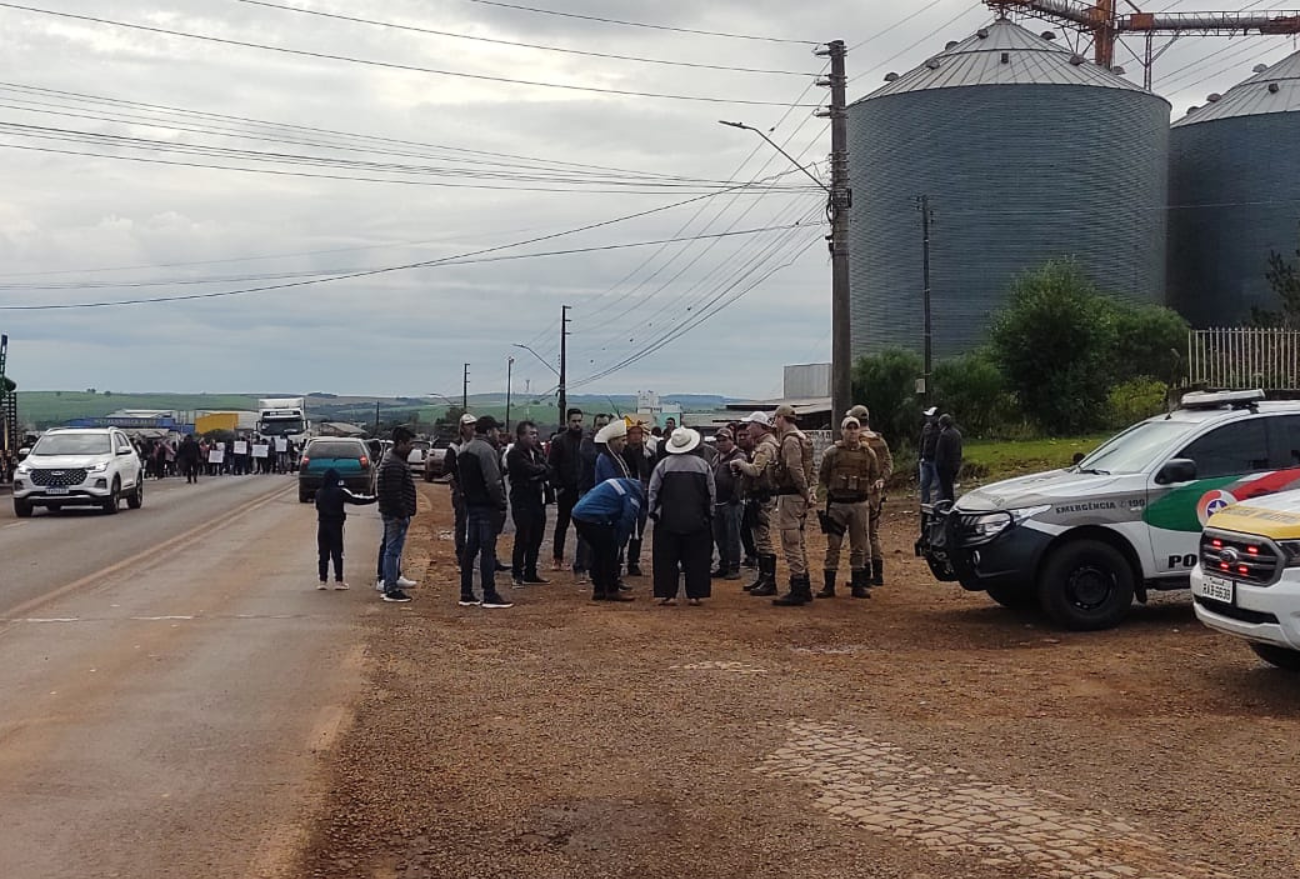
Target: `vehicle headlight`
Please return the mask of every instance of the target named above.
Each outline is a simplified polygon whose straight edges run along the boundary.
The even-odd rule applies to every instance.
[[[1292,540],[1288,541],[1280,541],[1278,545],[1282,549],[1284,562],[1284,567],[1300,567],[1300,540]]]
[[[1037,506],[988,513],[975,518],[971,523],[970,527],[974,535],[981,538],[990,539],[997,536],[1012,526],[1032,518],[1051,509],[1051,505],[1039,505]]]
[[[25,464],[19,464],[15,470],[15,476],[25,476],[30,474],[30,468]]]
[[[106,471],[108,468],[107,462],[100,462],[89,468],[89,472],[94,473],[98,473]]]

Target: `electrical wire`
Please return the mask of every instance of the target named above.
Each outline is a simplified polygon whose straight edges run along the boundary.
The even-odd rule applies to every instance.
[[[932,0],[927,5],[910,13],[903,18],[873,35],[849,47],[848,51],[851,52],[880,38],[928,11],[946,0]]]
[[[288,6],[263,0],[232,0],[236,2],[286,12],[424,34],[507,46],[605,59],[718,71],[806,77],[812,75],[807,72],[765,68],[755,68],[670,60],[582,50],[451,32],[318,10]]]
[[[651,92],[530,80],[381,61],[331,53],[225,38],[74,13],[44,9],[10,2],[0,2],[0,7],[25,12],[213,43],[323,60],[336,61],[365,66],[481,81],[611,95],[696,102],[761,106],[783,106],[781,102],[750,99]]]
[[[490,6],[614,25],[650,29],[680,33],[743,40],[815,46],[822,45],[819,42],[793,39],[732,33],[680,27],[616,19],[535,7],[491,0],[466,0],[470,2]]]
[[[937,27],[922,37],[890,57],[868,69],[861,72],[849,80],[850,84],[883,68],[906,55],[918,47],[932,39],[941,31],[952,26],[975,11],[983,9],[985,5],[981,2],[976,2],[971,6]]]

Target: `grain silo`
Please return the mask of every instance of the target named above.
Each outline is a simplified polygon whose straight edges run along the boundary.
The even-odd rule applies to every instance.
[[[853,347],[854,357],[897,346],[920,351],[923,345],[922,227],[917,198],[928,195],[933,217],[931,254],[933,345],[935,359],[967,352],[984,341],[989,318],[1004,302],[1013,278],[1054,258],[1075,257],[1104,290],[1125,298],[1164,302],[1170,104],[1119,76],[1011,22],[1002,19],[902,76],[889,75],[886,86],[850,106],[848,122],[852,188],[851,263]]]
[[[1251,306],[1277,307],[1266,276],[1270,254],[1276,252],[1293,262],[1300,239],[1300,52],[1269,68],[1257,69],[1256,75],[1221,96],[1215,95],[1173,126],[1171,144],[1169,302],[1197,327],[1235,325],[1249,318]]]

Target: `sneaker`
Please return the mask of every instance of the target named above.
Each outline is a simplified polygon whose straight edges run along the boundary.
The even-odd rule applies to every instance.
[[[505,609],[513,607],[513,603],[508,601],[495,593],[484,598],[482,606],[489,609]]]
[[[524,584],[533,585],[544,585],[549,583],[551,581],[536,575],[526,576],[522,579]]]
[[[350,585],[344,581],[335,581],[334,588],[336,590],[348,590],[350,587]],[[324,588],[323,586],[320,588]]]
[[[474,607],[481,606],[482,602],[477,599],[474,595],[470,594],[471,595],[462,595],[457,604],[462,607]]]
[[[552,563],[552,571],[563,571],[566,567],[564,563],[563,559],[554,559]]]
[[[590,575],[584,571],[575,572],[575,579],[578,584],[586,584],[590,582]]]
[[[381,599],[386,602],[401,603],[409,602],[413,599],[399,589],[389,592],[384,592]]]
[[[375,590],[381,592],[385,590],[384,582],[382,576],[377,578],[375,585]]]
[[[412,588],[418,586],[418,583],[403,576],[399,576],[397,580],[397,586],[401,589]]]
[[[317,587],[318,590],[327,590],[327,580],[320,580]]]
[[[512,588],[518,589],[525,588],[526,583],[521,577],[511,576],[511,582]]]

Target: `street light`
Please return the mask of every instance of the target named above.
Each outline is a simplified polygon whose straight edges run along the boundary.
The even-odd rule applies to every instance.
[[[789,160],[793,165],[804,173],[829,195],[832,191],[827,185],[791,156],[780,146],[773,141],[761,130],[740,122],[718,120],[719,124],[756,133],[783,156]]]
[[[518,343],[513,343],[512,347],[520,348],[527,351],[535,357],[540,362],[553,372],[557,377],[561,377],[559,370],[543,358],[533,349],[526,345]]]

